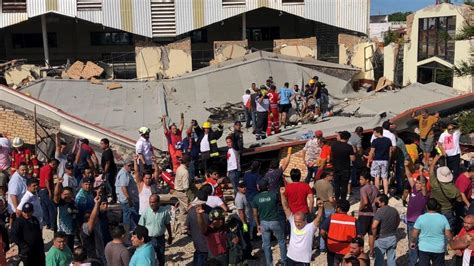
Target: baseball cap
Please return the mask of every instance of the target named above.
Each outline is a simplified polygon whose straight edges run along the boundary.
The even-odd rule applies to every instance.
[[[364,241],[363,239],[359,237],[356,237],[352,239],[351,243],[353,243],[358,244],[358,245],[363,247],[364,245]]]
[[[88,183],[93,184],[95,180],[94,179],[93,177],[87,177],[83,178],[83,183]]]
[[[240,180],[238,184],[238,187],[242,187],[240,188],[246,187],[246,182],[244,180]]]
[[[319,138],[323,136],[323,132],[320,130],[316,130],[314,133],[316,138],[317,136]]]
[[[22,211],[27,213],[35,211],[34,210],[33,204],[32,204],[28,202],[24,204],[22,208]]]
[[[73,169],[74,168],[74,164],[72,162],[68,162],[65,164],[65,168],[68,169]]]

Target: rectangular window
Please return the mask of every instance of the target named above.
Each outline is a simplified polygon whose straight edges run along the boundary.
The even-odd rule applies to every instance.
[[[271,41],[275,39],[279,39],[280,37],[280,31],[279,27],[267,27],[265,28],[247,28],[246,31],[247,39],[250,41]]]
[[[32,48],[41,48],[43,47],[43,43],[42,34],[40,33],[36,33],[24,34],[18,33],[20,34],[13,34],[11,35],[12,39],[12,45],[13,49]],[[51,33],[51,32],[47,34],[48,42],[48,47],[52,48],[56,48],[57,46],[57,37],[56,33]]]
[[[227,7],[228,6],[245,6],[246,2],[245,0],[222,0],[222,5]]]
[[[90,35],[91,41],[91,45],[94,46],[115,45],[132,45],[133,43],[133,36],[131,33],[123,32],[92,32]]]
[[[419,21],[419,33],[418,56],[418,61],[419,61],[435,56],[446,60],[453,63],[454,59],[455,19],[454,15],[449,17],[421,18]]]
[[[282,0],[283,5],[284,4],[289,3],[304,3],[304,0]]]
[[[102,7],[102,0],[77,0],[77,10],[80,11],[100,11]]]
[[[5,13],[25,12],[26,12],[26,0],[4,0],[2,3],[2,12]]]

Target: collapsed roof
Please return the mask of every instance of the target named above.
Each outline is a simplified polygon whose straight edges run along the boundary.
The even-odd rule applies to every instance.
[[[206,109],[221,106],[226,103],[240,103],[244,92],[252,82],[261,83],[271,75],[278,85],[286,81],[299,85],[316,75],[327,84],[333,102],[336,115],[317,123],[301,125],[269,138],[258,144],[267,145],[300,139],[301,135],[310,130],[321,129],[328,135],[340,130],[352,130],[357,126],[372,128],[380,124],[385,117],[394,118],[414,108],[434,103],[433,111],[439,102],[446,109],[474,102],[474,93],[459,96],[456,90],[437,84],[413,84],[401,90],[375,93],[355,92],[351,89],[350,82],[357,69],[341,65],[318,61],[313,59],[300,59],[263,52],[258,52],[214,66],[208,67],[174,79],[159,81],[119,81],[123,88],[114,90],[107,90],[104,85],[95,85],[85,81],[44,79],[22,89],[20,93],[5,87],[0,87],[0,98],[14,105],[29,109],[36,105],[40,114],[59,122],[63,131],[72,135],[88,137],[92,141],[98,141],[103,137],[107,137],[124,147],[132,148],[138,136],[138,127],[147,126],[152,130],[151,140],[157,149],[166,150],[166,141],[162,133],[161,115],[168,114],[171,121],[178,122],[180,113],[185,113],[186,127],[192,118],[201,123],[207,120],[210,114]],[[257,143],[252,134],[244,134],[246,146]],[[225,134],[229,133],[230,124],[226,124]],[[220,145],[225,144],[222,137]],[[450,100],[449,104],[445,104],[445,100]],[[25,96],[27,92],[31,97]]]

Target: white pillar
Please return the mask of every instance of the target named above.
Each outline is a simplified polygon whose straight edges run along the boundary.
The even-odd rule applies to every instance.
[[[49,49],[48,44],[47,33],[46,20],[45,15],[41,15],[41,21],[42,35],[43,41],[44,55],[45,65],[48,66],[49,66]]]
[[[245,40],[246,38],[246,13],[243,13],[242,16],[242,40]]]

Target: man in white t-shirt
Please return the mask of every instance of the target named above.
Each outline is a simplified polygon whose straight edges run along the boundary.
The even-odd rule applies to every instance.
[[[28,202],[32,204],[34,208],[33,211],[33,216],[35,216],[39,221],[42,226],[43,224],[43,213],[39,198],[37,194],[37,192],[39,185],[39,180],[35,178],[29,178],[31,179],[27,179],[27,190],[23,197],[18,205],[17,209],[18,211],[22,211],[23,210],[23,206]]]
[[[135,145],[136,153],[138,156],[141,167],[142,166],[146,169],[152,169],[153,159],[153,149],[151,143],[149,139],[151,130],[149,128],[145,127],[141,127],[139,130],[140,135],[141,135]]]
[[[446,159],[446,163],[448,167],[452,172],[455,178],[457,178],[459,174],[460,160],[461,149],[460,148],[460,139],[461,133],[454,123],[449,123],[446,129],[440,136],[438,142],[438,146],[441,150],[443,155]]]
[[[285,193],[285,189],[283,186],[280,190],[282,204],[286,217],[290,224],[290,241],[288,245],[287,255],[287,259],[286,263],[290,265],[303,265],[311,263],[312,251],[312,246],[315,233],[320,224],[323,213],[323,202],[319,199],[317,203],[318,207],[317,216],[311,223],[307,223],[305,215],[303,212],[296,212],[294,215],[289,208]]]
[[[246,124],[246,128],[250,128],[251,126],[252,119],[251,100],[251,90],[249,89],[247,89],[242,97],[244,111],[245,111]]]
[[[390,127],[392,124],[389,120],[385,120],[382,125],[383,131],[383,137],[389,138],[392,144],[393,150],[397,146],[396,143],[397,143],[396,136],[390,131]],[[376,136],[373,134],[371,138],[371,144],[376,138]]]
[[[232,136],[228,136],[227,138],[226,136],[226,142],[228,149],[226,159],[227,157],[227,176],[231,181],[233,186],[234,194],[234,196],[237,192],[237,189],[240,177],[240,169],[241,171],[240,162],[240,154],[233,147],[233,140]]]

